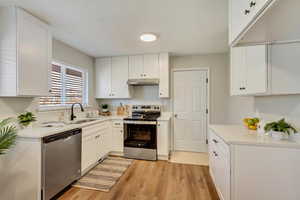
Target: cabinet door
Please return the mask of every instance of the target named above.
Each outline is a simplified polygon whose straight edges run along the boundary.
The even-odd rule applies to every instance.
[[[97,59],[96,62],[95,72],[96,74],[96,98],[111,98],[111,58],[104,58],[100,59]]]
[[[163,53],[159,55],[159,69],[160,69],[159,73],[160,77],[159,88],[159,97],[162,98],[168,98],[170,97],[169,86],[170,81],[169,78],[169,73],[170,75],[169,68],[169,54],[167,53]]]
[[[250,20],[249,19],[250,11],[249,4],[248,0],[230,0],[230,4],[229,9],[230,30],[229,39],[230,43],[234,41],[236,39],[246,26],[247,24]]]
[[[158,79],[159,77],[159,55],[157,54],[146,54],[148,55],[144,55],[144,69],[143,67],[144,74],[144,78],[151,79]]]
[[[158,123],[157,132],[157,147],[158,155],[169,156],[169,122],[167,121],[161,121]]]
[[[123,133],[123,129],[121,128],[113,128],[112,138],[113,146],[113,151],[119,152],[123,152],[124,144]]]
[[[236,48],[231,48],[231,85],[231,95],[241,95],[245,93],[245,81],[246,77],[245,58],[245,48],[243,47],[234,47]]]
[[[18,82],[17,80],[18,85],[17,89],[18,95],[25,96],[49,96],[49,76],[48,76],[51,64],[52,54],[52,40],[50,32],[48,26],[36,18],[27,13],[21,9],[17,9],[17,33],[18,48],[17,52],[18,58]]]
[[[259,45],[257,46],[252,46],[246,47],[245,55],[246,71],[246,93],[249,94],[259,94],[266,93],[267,91],[267,65],[266,46],[264,45]]]
[[[223,200],[230,200],[230,169],[229,158],[224,154],[220,151],[215,151],[215,168],[216,175],[215,173],[217,185],[219,194],[220,194],[220,198]]]
[[[126,56],[122,57],[113,57],[112,60],[112,79],[111,83],[112,94],[112,98],[129,98],[130,96],[129,87],[127,83],[128,79],[128,57]]]
[[[143,55],[137,55],[135,56],[129,56],[129,79],[139,79],[143,78],[143,67],[144,63],[143,59]]]
[[[91,135],[87,137],[83,137],[82,142],[82,162],[81,167],[82,172],[86,170],[92,165],[96,162],[97,152],[95,148],[97,147],[97,143],[95,139],[96,136],[95,135]]]

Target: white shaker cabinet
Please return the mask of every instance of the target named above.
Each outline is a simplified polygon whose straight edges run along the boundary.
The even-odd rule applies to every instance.
[[[160,120],[158,121],[157,130],[157,149],[158,159],[161,160],[168,160],[169,156],[170,146],[170,120]]]
[[[162,98],[169,98],[170,96],[170,76],[169,59],[169,54],[167,53],[161,53],[159,56],[159,73],[160,77],[159,88],[159,97]]]
[[[49,70],[51,66],[52,54],[52,37],[48,25],[28,13],[22,9],[15,7],[0,7],[0,56],[0,96],[45,96],[49,95]]]
[[[229,44],[237,43],[240,37],[247,31],[248,27],[249,27],[255,23],[257,18],[261,17],[262,12],[270,3],[276,1],[274,0],[230,0],[229,3]]]
[[[123,56],[121,57],[105,58],[101,58],[96,60],[96,98],[103,98],[101,99],[110,98],[130,98],[130,89],[127,83],[128,79],[128,57]]]
[[[231,95],[257,95],[264,94],[268,92],[267,84],[268,80],[268,75],[267,70],[268,72],[267,61],[267,47],[264,45],[256,45],[258,46],[240,47],[236,47],[231,49]]]
[[[159,54],[145,54],[144,57],[144,78],[149,79],[154,79],[159,78]]]
[[[129,78],[132,79],[159,79],[159,54],[146,54],[144,55],[139,55],[129,56]]]
[[[129,56],[129,79],[140,79],[144,78],[144,59],[143,55],[135,55],[133,56]]]
[[[112,151],[114,155],[121,155],[123,154],[124,142],[123,122],[124,121],[118,120],[114,120],[112,123]]]
[[[96,97],[99,98],[111,98],[111,80],[112,76],[111,69],[111,58],[103,58],[99,59],[96,59],[96,65],[95,69],[96,77]]]
[[[128,79],[128,58],[127,56],[123,56],[121,57],[112,57],[111,79],[111,94],[113,98],[130,98],[130,89],[127,83]]]
[[[211,174],[216,187],[218,193],[221,200],[230,200],[230,153],[229,146],[225,143],[211,131],[209,131],[208,141],[209,145],[209,156],[210,174]]]
[[[97,161],[107,155],[111,150],[111,129],[109,125],[109,122],[105,121],[106,122],[100,122],[96,124],[82,128],[82,161],[81,166],[82,170],[82,174],[84,174],[96,164],[97,164]]]

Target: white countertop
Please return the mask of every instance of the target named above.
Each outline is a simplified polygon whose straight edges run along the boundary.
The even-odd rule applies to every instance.
[[[209,125],[209,128],[217,135],[224,140],[225,143],[230,144],[248,145],[267,146],[277,147],[296,148],[300,148],[300,142],[297,142],[291,141],[287,139],[279,140],[280,141],[275,140],[270,136],[265,135],[261,136],[255,131],[248,130],[247,128],[241,125],[219,125],[211,124],[213,125]]]
[[[56,134],[62,132],[78,128],[82,128],[91,125],[96,124],[103,121],[112,120],[121,120],[125,117],[121,116],[111,116],[105,117],[103,116],[98,119],[94,121],[84,123],[80,124],[68,124],[64,126],[54,127],[45,127],[37,126],[29,127],[24,129],[18,130],[18,137],[23,138],[27,138],[40,139],[47,136]]]
[[[172,115],[172,113],[168,112],[164,112],[160,114],[162,115],[156,120],[161,121],[169,121],[171,119]]]

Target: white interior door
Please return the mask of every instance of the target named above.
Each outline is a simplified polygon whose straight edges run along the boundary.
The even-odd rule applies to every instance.
[[[174,121],[174,146],[175,150],[183,151],[202,152],[207,152],[207,146],[206,142],[207,132],[207,115],[206,111],[207,107],[207,100],[208,86],[206,82],[208,72],[204,70],[189,70],[185,71],[174,71],[174,102],[173,107],[175,116]]]

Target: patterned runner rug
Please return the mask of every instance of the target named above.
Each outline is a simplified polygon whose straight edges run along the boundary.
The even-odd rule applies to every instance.
[[[123,174],[132,163],[133,161],[134,160],[117,157],[112,157],[110,156],[101,163],[99,164],[90,171],[73,185],[75,187],[102,191],[107,192],[110,190]]]

